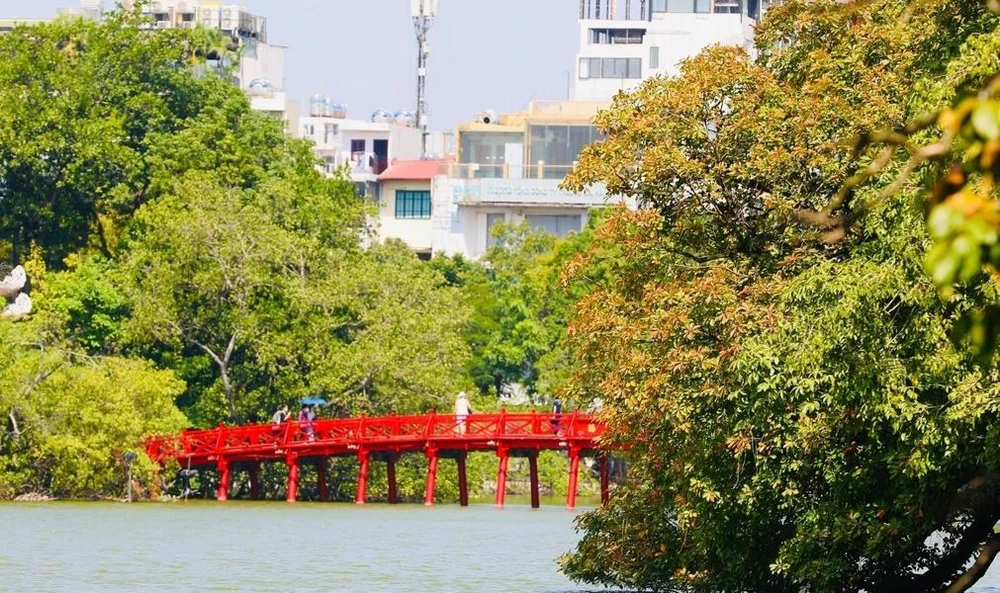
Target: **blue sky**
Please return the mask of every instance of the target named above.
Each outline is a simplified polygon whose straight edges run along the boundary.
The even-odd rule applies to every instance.
[[[430,34],[431,55],[429,64],[428,95],[431,129],[452,129],[457,123],[470,120],[476,112],[490,108],[501,112],[522,109],[530,99],[559,100],[567,96],[567,77],[572,70],[577,41],[576,19],[579,2],[572,0],[439,0],[439,15]],[[347,105],[352,117],[366,118],[376,108],[415,110],[416,44],[409,12],[410,0],[235,0],[255,12],[267,17],[270,42],[289,47],[286,58],[286,87],[292,99],[298,100],[307,111],[309,94],[317,91]],[[0,17],[50,17],[57,9],[78,5],[74,0],[0,0]]]

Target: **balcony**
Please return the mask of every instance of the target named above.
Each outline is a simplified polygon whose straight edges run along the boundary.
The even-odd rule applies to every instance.
[[[441,174],[454,178],[475,179],[544,179],[562,181],[572,170],[574,165],[548,165],[542,162],[532,165],[522,165],[500,164],[495,165],[470,163],[448,163],[442,166]]]
[[[512,168],[506,165],[494,167],[449,164],[442,167],[442,177],[435,182],[435,191],[443,191],[451,203],[466,206],[537,206],[560,207],[599,207],[607,204],[608,196],[604,185],[598,185],[579,195],[562,189],[558,186],[571,168],[540,165]]]

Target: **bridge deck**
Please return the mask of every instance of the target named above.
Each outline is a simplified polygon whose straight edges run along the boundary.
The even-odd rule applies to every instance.
[[[455,458],[459,468],[460,503],[467,504],[467,487],[465,483],[465,455],[472,451],[495,451],[499,459],[497,504],[503,506],[508,457],[527,456],[530,462],[533,506],[538,506],[537,453],[543,450],[566,450],[570,456],[571,466],[567,506],[574,507],[580,456],[597,454],[599,436],[603,435],[604,425],[588,415],[575,412],[563,415],[500,412],[495,414],[472,414],[461,424],[454,415],[391,416],[316,420],[310,423],[291,422],[240,426],[225,426],[204,430],[187,430],[178,435],[158,437],[148,440],[147,447],[148,456],[162,465],[173,459],[185,468],[215,468],[220,474],[218,500],[227,499],[230,472],[233,464],[249,465],[252,493],[259,492],[257,477],[259,462],[285,462],[289,467],[287,500],[294,501],[297,495],[299,461],[305,459],[317,464],[321,500],[326,498],[326,461],[329,457],[356,456],[359,461],[357,502],[364,503],[369,461],[374,458],[389,462],[390,502],[395,502],[395,462],[400,454],[418,452],[425,454],[429,460],[425,502],[432,505],[438,457]],[[602,498],[607,496],[607,461],[601,455]]]

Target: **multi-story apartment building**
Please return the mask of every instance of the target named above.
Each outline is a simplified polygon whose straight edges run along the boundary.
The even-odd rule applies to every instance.
[[[442,165],[432,183],[432,206],[430,211],[433,253],[458,254],[473,258],[481,257],[493,243],[492,229],[497,223],[527,221],[530,226],[561,236],[582,229],[592,208],[605,206],[611,201],[603,187],[598,186],[581,195],[560,189],[559,185],[574,165],[582,149],[601,136],[592,121],[598,109],[606,104],[594,102],[570,102],[552,103],[532,102],[524,112],[502,115],[482,114],[476,122],[460,125],[457,132],[458,161]]]
[[[421,155],[421,134],[411,114],[402,111],[393,116],[379,109],[368,119],[349,119],[346,107],[315,94],[311,99],[309,116],[301,117],[297,136],[311,140],[314,144],[313,151],[322,160],[324,170],[329,174],[346,167],[360,195],[376,197],[378,176],[385,171],[393,160],[408,160],[419,159]]]
[[[581,0],[579,17],[580,39],[575,68],[574,99],[581,101],[607,101],[620,91],[635,89],[643,80],[659,75],[677,75],[679,63],[713,44],[734,45],[750,48],[752,44],[753,27],[767,4],[767,0],[602,0]]]
[[[288,131],[293,134],[299,127],[299,112],[297,103],[288,100],[285,91],[284,63],[285,47],[269,43],[267,33],[267,18],[254,14],[240,5],[208,0],[153,0],[142,7],[142,12],[150,17],[150,29],[195,28],[199,25],[222,32],[234,41],[240,54],[239,62],[232,70],[232,83],[247,92],[254,110],[270,114],[283,120]]]

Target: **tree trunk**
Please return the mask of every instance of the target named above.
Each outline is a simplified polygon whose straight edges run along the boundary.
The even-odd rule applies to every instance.
[[[985,574],[998,553],[1000,553],[1000,534],[994,533],[991,538],[986,541],[980,549],[978,556],[972,566],[963,574],[956,579],[947,589],[945,593],[963,593],[977,583]]]
[[[241,423],[242,419],[237,410],[235,404],[235,391],[230,379],[229,372],[229,363],[232,355],[235,348],[238,332],[234,332],[229,341],[225,353],[221,357],[206,345],[194,340],[191,341],[210,356],[216,364],[220,372],[220,377],[223,383],[224,390],[231,423]]]

